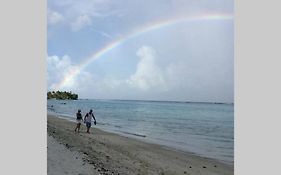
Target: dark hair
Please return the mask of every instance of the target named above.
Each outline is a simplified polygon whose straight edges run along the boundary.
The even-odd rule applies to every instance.
[[[80,108],[79,110],[78,108],[78,112],[81,112]]]

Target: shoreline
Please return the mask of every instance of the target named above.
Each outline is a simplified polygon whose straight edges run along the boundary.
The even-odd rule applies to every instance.
[[[105,174],[165,174],[188,174],[192,175],[201,174],[214,174],[212,175],[221,174],[234,174],[234,166],[230,165],[208,158],[201,157],[194,154],[166,148],[160,145],[145,142],[137,139],[103,131],[94,127],[91,128],[91,135],[84,132],[85,128],[82,124],[80,133],[75,133],[74,130],[75,125],[73,122],[48,114],[47,118],[48,124],[48,135],[53,137],[60,143],[66,145],[70,151],[77,151],[87,156],[85,161],[93,165],[100,173]]]
[[[136,139],[142,142],[144,142],[150,144],[155,144],[160,146],[168,150],[175,151],[188,154],[193,155],[206,159],[214,160],[215,161],[232,166],[234,166],[234,162],[233,161],[229,161],[217,159],[213,157],[205,156],[201,154],[193,152],[170,145],[168,145],[162,144],[152,139],[150,139],[146,136],[148,135],[142,135],[134,133],[118,131],[113,131],[109,129],[95,127],[95,129],[102,130],[102,131],[114,134],[116,134],[119,136],[128,137],[134,139]],[[55,112],[48,111],[47,115],[55,116],[57,117],[71,122],[76,123],[76,122],[75,118],[70,118],[70,116],[66,114],[59,114]]]

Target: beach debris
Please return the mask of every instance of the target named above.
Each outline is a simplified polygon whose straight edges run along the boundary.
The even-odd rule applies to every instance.
[[[203,166],[203,168],[206,168],[206,166]]]
[[[185,174],[188,172],[184,171],[184,175]]]
[[[104,171],[109,171],[103,167],[101,167],[101,170]]]
[[[217,165],[214,165],[214,167],[217,167]]]
[[[97,164],[93,161],[91,160],[90,160],[88,160],[89,163],[95,165]]]
[[[189,168],[192,168],[190,165]]]

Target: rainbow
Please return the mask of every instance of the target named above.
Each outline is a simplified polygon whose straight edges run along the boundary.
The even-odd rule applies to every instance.
[[[110,43],[106,45],[90,56],[88,57],[73,69],[62,79],[62,81],[55,85],[53,89],[58,90],[62,88],[76,76],[87,66],[94,61],[100,58],[107,53],[125,43],[130,40],[148,32],[154,31],[163,28],[185,22],[203,21],[208,20],[206,21],[213,20],[233,20],[233,15],[231,14],[205,14],[201,15],[197,15],[181,18],[171,19],[167,19],[147,24],[139,28],[128,33],[128,34],[110,42]]]

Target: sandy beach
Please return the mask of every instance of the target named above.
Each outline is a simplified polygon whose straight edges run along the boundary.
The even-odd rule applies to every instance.
[[[195,154],[168,149],[160,145],[152,144],[135,139],[103,131],[92,127],[89,134],[85,133],[85,126],[82,124],[80,133],[74,133],[75,123],[48,114],[47,120],[48,140],[48,175],[63,174],[109,174],[132,175],[144,175],[148,174],[157,175],[174,175],[178,174],[197,175],[229,175],[234,174],[234,169],[233,165],[228,165],[212,159],[200,157]]]
[[[47,169],[47,174],[50,175],[68,174],[85,175],[99,175],[98,171],[94,169],[94,167],[90,164],[88,162],[84,162],[85,156],[86,155],[79,153],[81,152],[74,151],[70,151],[65,145],[61,144],[55,140],[52,136],[48,136],[47,139],[47,150],[48,148],[47,160],[48,164]]]

